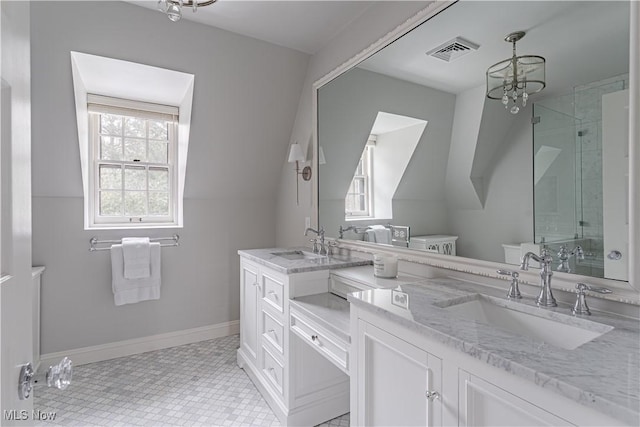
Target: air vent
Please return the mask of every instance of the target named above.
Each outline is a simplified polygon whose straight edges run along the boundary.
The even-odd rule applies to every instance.
[[[460,37],[457,37],[425,53],[428,55],[442,60],[446,62],[451,62],[469,53],[478,49],[479,45],[471,42]]]

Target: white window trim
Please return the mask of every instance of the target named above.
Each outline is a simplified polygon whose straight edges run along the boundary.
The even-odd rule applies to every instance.
[[[116,98],[124,98],[151,103],[178,107],[180,112],[178,124],[177,166],[177,208],[175,224],[137,226],[134,228],[183,228],[183,203],[188,149],[190,137],[191,116],[195,76],[187,73],[126,61],[71,51],[71,60],[78,134],[78,138],[84,201],[84,229],[89,230],[123,228],[132,228],[124,224],[118,227],[91,226],[89,185],[90,177],[89,152],[90,144],[87,99],[88,93],[99,94]]]
[[[177,191],[178,138],[177,131],[178,109],[174,107],[132,101],[89,94],[88,99],[89,131],[89,202],[88,206],[90,223],[90,228],[129,228],[176,227],[179,201]],[[99,183],[99,174],[100,166],[109,164],[120,166],[144,166],[146,170],[155,166],[168,169],[169,177],[170,212],[168,216],[149,216],[139,217],[117,216],[99,216],[99,209],[100,192]],[[130,116],[149,119],[163,119],[171,122],[168,128],[168,141],[169,147],[167,164],[156,164],[146,162],[112,161],[100,159],[100,117],[102,113]]]

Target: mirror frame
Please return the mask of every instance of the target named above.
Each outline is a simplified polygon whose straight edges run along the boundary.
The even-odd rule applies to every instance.
[[[630,99],[629,110],[629,242],[628,254],[630,260],[640,260],[640,196],[636,197],[640,190],[640,5],[638,1],[626,0],[630,3],[629,92]],[[354,67],[404,35],[454,4],[458,1],[437,0],[421,10],[384,36],[315,82],[312,91],[312,120],[313,166],[315,170],[313,177],[312,193],[314,224],[318,226],[319,205],[318,132],[318,91],[321,87]],[[428,253],[396,247],[383,247],[369,242],[338,239],[340,247],[366,253],[390,253],[398,255],[399,259],[441,268],[488,277],[499,278],[495,269],[504,268],[506,264],[456,256]],[[627,282],[559,272],[554,272],[554,289],[575,292],[575,283],[582,282],[610,288],[615,292],[608,295],[597,294],[593,296],[607,299],[640,305],[640,264],[629,262],[629,278]],[[539,278],[536,269],[520,272],[520,279],[527,284],[538,286]]]

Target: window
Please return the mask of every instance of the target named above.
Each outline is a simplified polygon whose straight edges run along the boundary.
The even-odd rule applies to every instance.
[[[347,193],[345,201],[345,214],[347,218],[354,217],[371,217],[373,214],[371,195],[372,179],[373,145],[366,145],[363,151]]]
[[[176,191],[177,123],[178,108],[90,95],[88,104],[90,143],[90,208],[94,226],[119,228],[128,227],[170,226],[175,223],[177,198]]]

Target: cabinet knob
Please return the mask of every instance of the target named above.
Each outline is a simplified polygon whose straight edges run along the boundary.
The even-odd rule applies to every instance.
[[[318,336],[316,335],[312,335],[311,337],[312,341],[314,341],[318,340]]]
[[[426,391],[426,395],[427,399],[431,402],[440,398],[440,394],[436,391]]]

